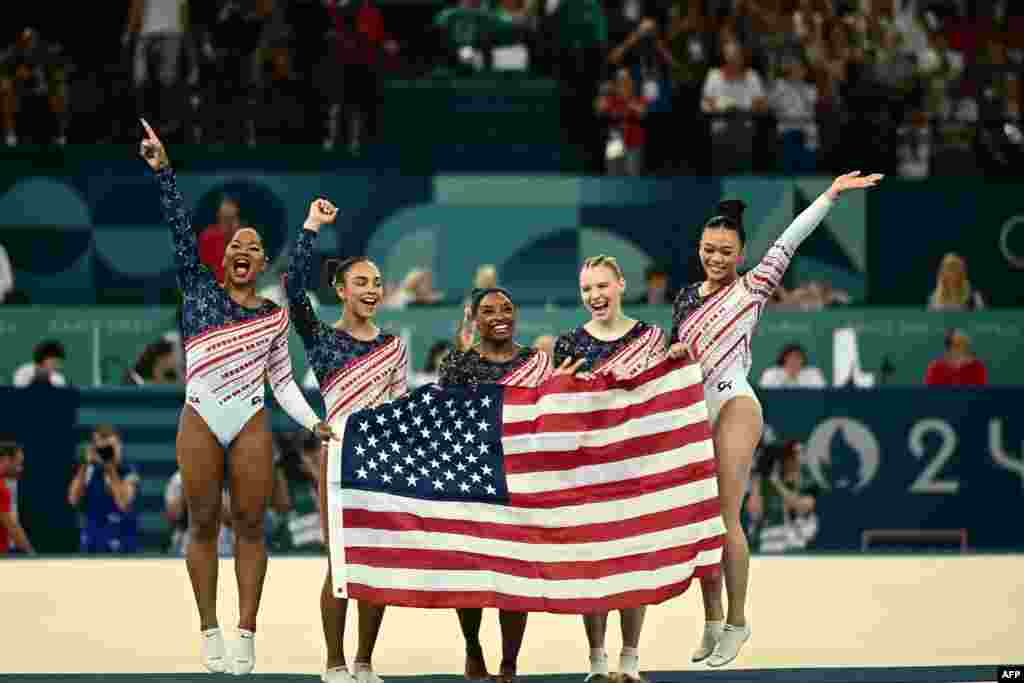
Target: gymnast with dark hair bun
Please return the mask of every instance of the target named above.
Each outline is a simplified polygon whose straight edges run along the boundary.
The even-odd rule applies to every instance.
[[[375,264],[366,257],[347,258],[336,265],[332,279],[332,284],[343,306],[342,318],[330,326],[317,318],[306,292],[312,283],[314,245],[321,226],[334,222],[338,211],[328,200],[318,199],[311,204],[310,211],[296,242],[285,278],[285,287],[292,321],[304,344],[307,359],[316,377],[325,404],[327,424],[337,424],[347,414],[398,398],[407,392],[408,354],[406,345],[400,337],[380,331],[375,322],[375,314],[383,296],[381,273]],[[359,602],[359,641],[352,673],[346,666],[343,641],[348,599],[334,597],[330,559],[320,598],[322,622],[327,652],[326,671],[322,679],[328,683],[379,683],[381,679],[373,672],[371,659],[383,617],[384,606]],[[329,544],[326,485],[326,456],[321,456],[320,494],[324,542]]]
[[[755,267],[740,277],[736,269],[743,261],[746,236],[742,218],[745,205],[740,199],[721,202],[715,215],[703,225],[698,253],[706,279],[682,289],[674,303],[672,343],[668,354],[674,358],[687,356],[702,364],[705,396],[713,431],[722,517],[727,529],[722,562],[728,599],[728,614],[723,610],[721,574],[700,579],[706,620],[701,644],[691,657],[694,662],[706,661],[709,666],[720,667],[734,660],[752,632],[744,614],[749,570],[749,547],[740,519],[741,503],[748,486],[753,455],[762,435],[763,418],[760,404],[747,379],[751,364],[751,340],[765,305],[781,281],[797,248],[823,220],[840,194],[848,190],[873,187],[884,177],[878,173],[862,177],[858,171],[841,176],[793,221]]]

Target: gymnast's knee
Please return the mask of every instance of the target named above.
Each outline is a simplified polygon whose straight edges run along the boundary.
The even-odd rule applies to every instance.
[[[219,500],[200,501],[189,501],[189,526],[193,542],[215,542],[218,537],[220,528],[220,514],[221,504]]]
[[[236,537],[242,541],[252,543],[258,542],[264,540],[265,534],[265,508],[257,509],[245,509],[235,510],[233,514],[232,527]]]

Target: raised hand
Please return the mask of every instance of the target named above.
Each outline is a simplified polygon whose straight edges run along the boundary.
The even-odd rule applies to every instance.
[[[467,304],[464,308],[464,317],[459,327],[458,338],[459,351],[465,351],[472,347],[475,340],[476,328],[476,324],[471,315],[471,307]]]
[[[837,177],[828,191],[828,193],[833,199],[845,191],[855,189],[863,189],[875,186],[884,178],[884,174],[874,174],[862,176],[860,171],[855,171]]]
[[[304,228],[317,232],[322,225],[333,223],[339,210],[329,201],[325,199],[316,199],[311,204]]]
[[[165,167],[169,166],[169,159],[163,145],[150,125],[144,119],[140,119],[145,131],[145,135],[140,144],[140,154],[153,171],[158,171]]]

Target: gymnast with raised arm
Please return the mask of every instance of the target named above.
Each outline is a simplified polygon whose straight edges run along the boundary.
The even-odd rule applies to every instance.
[[[288,345],[289,311],[256,295],[256,277],[266,268],[267,259],[259,233],[251,227],[241,227],[229,237],[223,261],[225,272],[223,285],[199,260],[197,238],[162,142],[144,120],[145,135],[139,151],[159,182],[161,204],[172,234],[178,283],[183,295],[182,333],[186,356],[186,401],[180,416],[176,448],[188,509],[191,541],[187,549],[186,562],[200,618],[202,662],[210,672],[248,674],[255,666],[254,634],[267,563],[264,523],[274,484],[273,453],[268,411],[264,407],[265,385],[268,381],[278,403],[295,421],[325,439],[334,435],[308,405],[293,377]],[[217,542],[220,526],[221,497],[226,478],[230,481],[232,524],[236,539],[235,564],[239,598],[239,643],[231,658],[227,657],[216,608],[218,563]]]

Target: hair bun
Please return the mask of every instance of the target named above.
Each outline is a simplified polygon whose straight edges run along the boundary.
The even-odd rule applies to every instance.
[[[336,257],[329,257],[324,260],[324,267],[328,276],[328,280],[333,284],[339,268],[341,266],[343,259]]]
[[[743,214],[747,205],[742,200],[736,199],[730,199],[719,202],[718,207],[718,214],[734,219],[737,223],[742,224]]]

